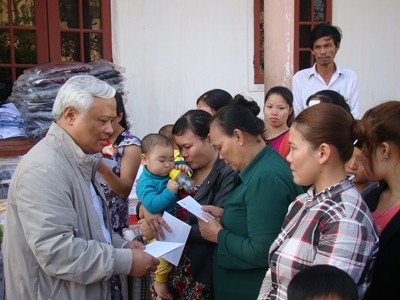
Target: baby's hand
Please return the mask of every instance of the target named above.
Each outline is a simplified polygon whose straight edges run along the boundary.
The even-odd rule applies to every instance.
[[[192,173],[191,175],[191,170],[189,166],[185,164],[177,164],[179,165],[175,165],[175,168],[181,171],[182,173],[191,177]]]
[[[168,179],[167,187],[172,193],[176,194],[178,190],[179,186],[179,184],[175,181],[170,179],[169,181]]]
[[[115,145],[110,145],[103,147],[102,152],[103,155],[115,156],[117,152],[118,147]]]

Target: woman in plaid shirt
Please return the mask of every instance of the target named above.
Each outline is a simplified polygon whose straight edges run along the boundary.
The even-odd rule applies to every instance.
[[[351,157],[353,150],[353,144],[359,131],[357,124],[343,108],[330,103],[322,103],[308,108],[298,115],[291,128],[289,137],[290,151],[287,159],[293,174],[295,183],[305,186],[311,185],[310,189],[304,194],[299,196],[291,205],[283,223],[281,232],[270,248],[269,255],[269,269],[264,279],[258,299],[287,299],[287,285],[296,273],[312,265],[326,264],[335,266],[347,272],[354,280],[358,286],[359,298],[362,299],[371,279],[372,266],[378,250],[378,237],[374,229],[371,214],[359,193],[346,176],[344,164]]]

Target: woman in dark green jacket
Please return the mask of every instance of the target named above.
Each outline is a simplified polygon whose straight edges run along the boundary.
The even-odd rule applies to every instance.
[[[302,191],[301,187],[294,184],[291,172],[285,160],[268,145],[263,142],[262,135],[264,131],[264,124],[262,120],[256,117],[260,110],[256,102],[247,100],[242,96],[238,95],[235,99],[236,103],[220,109],[213,118],[210,127],[210,141],[219,151],[220,157],[238,173],[231,195],[225,201],[224,209],[213,206],[206,206],[202,208],[214,215],[215,219],[208,217],[208,223],[199,220],[200,232],[205,239],[217,243],[214,256],[214,290],[216,299],[256,299],[265,273],[268,268],[268,252],[270,246],[279,233],[289,205]]]

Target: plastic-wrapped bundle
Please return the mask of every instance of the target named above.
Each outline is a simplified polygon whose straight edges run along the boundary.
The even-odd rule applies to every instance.
[[[72,62],[56,62],[38,66],[25,70],[23,74],[18,78],[13,87],[13,91],[8,101],[14,103],[22,113],[24,119],[27,125],[25,132],[28,137],[35,140],[41,139],[46,134],[51,123],[54,119],[51,113],[55,98],[59,89],[69,78],[77,75],[86,74],[92,75],[107,82],[119,92],[124,94],[124,86],[123,84],[124,78],[121,73],[125,71],[125,69],[117,65],[104,60],[90,63]]]
[[[122,82],[124,81],[124,77],[121,75],[125,72],[125,68],[122,67],[108,61],[104,60],[99,60],[99,61],[87,63],[93,67],[89,72],[89,74],[94,76],[100,79],[105,81],[116,89],[120,93],[124,94],[124,86]]]
[[[21,113],[15,106],[13,103],[7,103],[0,106],[0,139],[3,139],[12,137],[25,136],[25,129],[24,131],[25,125]]]
[[[29,137],[34,140],[39,140],[45,136],[51,124],[54,119],[50,114],[51,119],[46,120],[44,116],[36,118],[34,117],[30,117],[26,122],[26,130],[25,128],[26,133],[29,133]]]
[[[63,74],[65,75],[71,73],[85,73],[89,72],[92,68],[91,64],[86,64],[78,62],[54,62],[42,65],[40,65],[23,71],[27,78],[26,81],[33,81],[37,79],[41,79],[51,77],[58,74]]]
[[[118,75],[125,72],[125,68],[122,67],[108,61],[104,60],[99,60],[99,61],[87,63],[92,67],[88,74],[98,77],[108,73],[106,72],[114,72],[114,74]]]

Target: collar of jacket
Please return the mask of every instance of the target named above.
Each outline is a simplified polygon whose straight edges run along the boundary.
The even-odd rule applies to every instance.
[[[58,148],[56,152],[63,152],[71,163],[71,164],[76,166],[87,181],[91,181],[94,176],[96,172],[101,159],[100,153],[94,154],[88,154],[84,153],[80,147],[76,144],[68,133],[61,127],[55,122],[53,122],[49,129],[45,139]]]

